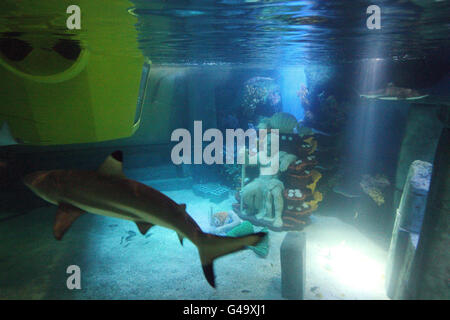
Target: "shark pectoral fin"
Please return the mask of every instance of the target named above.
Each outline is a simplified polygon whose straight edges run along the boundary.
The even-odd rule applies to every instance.
[[[183,240],[184,240],[183,236],[179,233],[177,233],[177,235],[179,239],[181,245],[183,246]]]
[[[66,231],[67,231],[76,219],[84,213],[84,211],[80,209],[69,204],[62,203],[60,204],[56,213],[55,221],[53,229],[55,238],[58,240],[61,240]]]
[[[101,165],[97,171],[103,174],[122,177],[126,177],[125,176],[123,172],[123,155],[122,151],[115,151],[109,155]]]
[[[154,226],[154,225],[150,223],[140,222],[136,222],[136,224],[139,230],[142,235],[145,235],[150,228]]]

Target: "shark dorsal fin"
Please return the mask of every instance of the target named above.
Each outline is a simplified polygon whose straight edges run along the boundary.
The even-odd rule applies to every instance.
[[[125,177],[124,173],[123,172],[123,155],[122,151],[115,151],[108,156],[99,168],[98,171],[99,172],[106,175],[109,175],[121,177]]]
[[[152,225],[154,224],[142,222],[136,222],[136,224],[139,230],[142,235],[145,235],[150,228],[154,226]]]

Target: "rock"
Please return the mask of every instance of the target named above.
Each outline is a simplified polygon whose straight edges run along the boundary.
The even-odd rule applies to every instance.
[[[283,241],[280,250],[281,270],[282,292],[282,296],[287,299],[298,300],[304,299],[306,272],[305,268],[306,264],[306,237],[304,232],[288,232]]]

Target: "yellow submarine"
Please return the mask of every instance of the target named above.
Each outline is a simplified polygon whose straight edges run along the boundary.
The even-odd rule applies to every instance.
[[[96,142],[117,139],[131,136],[139,127],[142,105],[142,97],[146,88],[150,62],[138,51],[136,24],[137,20],[131,8],[133,4],[126,0],[112,0],[107,3],[88,0],[26,1],[7,0],[2,6],[7,12],[8,21],[0,26],[0,124],[7,122],[14,138],[27,144],[38,145],[52,145]],[[68,7],[75,4],[80,10],[80,29],[68,29],[68,20],[71,16]],[[102,23],[97,20],[100,16],[111,23]],[[108,24],[108,32],[102,30]],[[115,28],[114,33],[110,31],[111,26]]]

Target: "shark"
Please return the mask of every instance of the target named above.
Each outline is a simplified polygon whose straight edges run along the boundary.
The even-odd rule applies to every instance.
[[[199,226],[186,211],[186,205],[177,203],[159,191],[137,181],[129,179],[123,173],[123,152],[119,150],[110,154],[97,170],[60,170],[38,171],[28,174],[23,177],[24,184],[33,191],[36,195],[58,207],[53,228],[54,235],[57,240],[61,240],[74,221],[87,212],[104,216],[119,218],[135,222],[140,233],[145,234],[155,225],[175,230],[178,235],[181,245],[183,245],[183,239],[187,238],[197,247],[205,278],[211,286],[215,289],[215,276],[213,268],[213,263],[215,259],[260,243],[267,234],[264,232],[260,232],[238,237],[217,236],[203,232]]]
[[[367,93],[368,94],[360,94],[360,97],[369,99],[390,100],[419,100],[428,97],[428,95],[422,95],[415,90],[408,88],[396,87],[393,83],[389,83],[385,89],[383,89]]]

